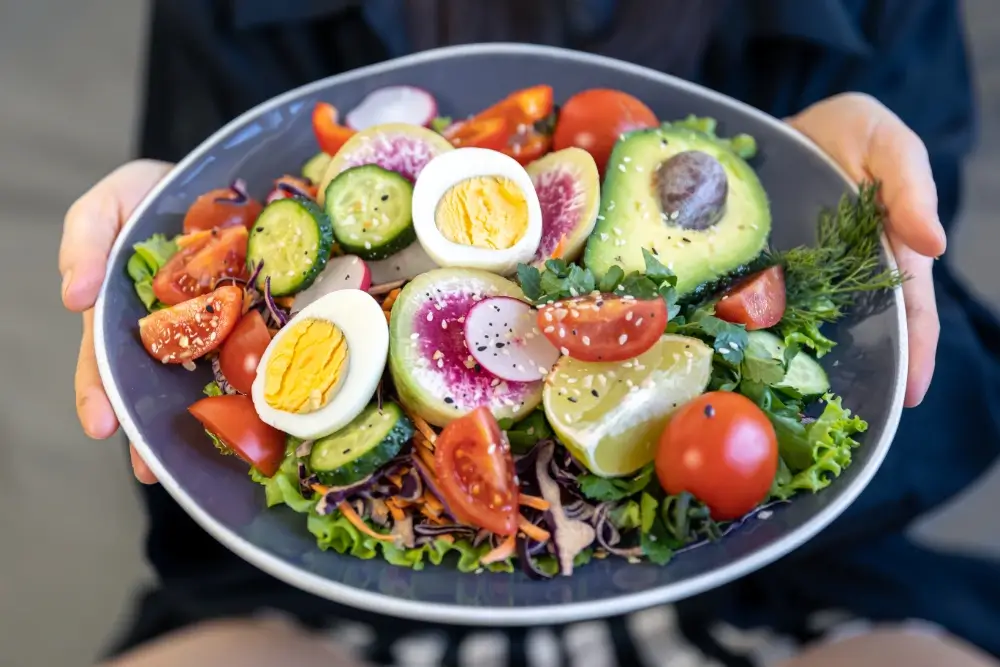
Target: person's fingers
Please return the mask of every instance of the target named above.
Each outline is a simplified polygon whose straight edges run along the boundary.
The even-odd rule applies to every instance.
[[[93,333],[93,310],[87,310],[83,315],[83,332],[75,376],[75,387],[77,414],[85,433],[92,438],[105,439],[114,434],[118,427],[118,421],[103,388],[96,361]]]
[[[908,408],[920,404],[928,390],[934,373],[936,352],[940,329],[932,272],[934,260],[920,254],[897,242],[893,242],[893,249],[900,269],[908,278],[903,285],[909,344],[909,358],[905,403]]]
[[[140,483],[147,484],[155,484],[158,480],[148,466],[142,459],[134,446],[130,442],[130,454],[131,462],[135,476]]]
[[[842,167],[855,182],[874,178],[882,183],[881,196],[889,214],[887,230],[920,254],[932,257],[940,256],[946,249],[946,236],[937,214],[937,195],[926,148],[918,136],[890,110],[869,95],[849,93],[830,98],[816,104],[789,120],[790,124],[810,138]]]
[[[65,218],[63,235],[59,253],[59,268],[63,278],[62,295],[64,304],[69,310],[82,311],[91,308],[95,301],[105,274],[107,256],[124,222],[142,199],[173,166],[167,163],[144,160],[129,163],[114,171],[94,186],[71,206]]]

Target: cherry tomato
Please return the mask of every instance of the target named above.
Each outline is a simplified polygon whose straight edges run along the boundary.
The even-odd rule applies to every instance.
[[[719,391],[704,394],[680,407],[671,417],[661,437],[655,461],[657,476],[664,490],[671,495],[687,491],[707,505],[715,520],[730,520],[742,517],[766,497],[777,471],[778,461],[778,447],[774,428],[768,418],[754,402],[740,394]]]
[[[553,150],[559,150],[573,146],[587,150],[594,158],[602,175],[613,147],[622,133],[637,129],[655,127],[660,123],[655,115],[644,103],[632,96],[619,91],[607,89],[592,89],[580,92],[570,98],[560,110],[553,139]]]
[[[249,396],[256,373],[256,369],[271,339],[267,326],[259,312],[251,310],[242,317],[221,348],[219,356],[219,362],[222,373],[231,386],[241,393]]]
[[[209,431],[241,458],[268,477],[272,477],[278,470],[285,454],[285,437],[283,433],[261,421],[255,410],[251,399],[242,395],[222,395],[203,398],[189,407],[189,411]]]
[[[489,530],[499,535],[515,535],[517,530],[519,491],[514,479],[515,469],[509,446],[488,407],[482,406],[447,425],[437,438],[435,445],[435,467],[438,478],[438,487],[456,520]]]
[[[777,325],[783,317],[786,305],[786,292],[782,266],[776,265],[740,280],[728,289],[717,303],[715,309],[716,316],[725,321],[745,325],[747,330],[765,329]]]
[[[456,147],[475,147],[501,151],[506,147],[509,136],[506,118],[498,117],[481,119],[475,118],[455,124],[445,130],[443,136]]]
[[[175,305],[194,297],[210,293],[222,278],[246,278],[246,257],[248,234],[246,227],[234,226],[221,229],[198,232],[182,237],[177,241],[181,248],[154,276],[152,290],[157,299],[167,305]]]
[[[237,181],[231,187],[213,190],[198,197],[188,210],[183,221],[183,233],[188,234],[194,232],[238,225],[250,228],[262,210],[262,205],[246,194],[245,185],[241,181]]]
[[[323,102],[317,102],[314,108],[312,119],[313,130],[321,150],[330,155],[335,155],[344,144],[355,134],[354,130],[339,124],[339,112],[333,105]]]
[[[243,302],[243,290],[235,286],[222,286],[211,293],[150,314],[139,321],[140,337],[144,346],[151,356],[164,363],[182,363],[196,359],[219,347],[231,332],[240,318]]]
[[[551,146],[551,136],[539,130],[538,125],[553,113],[553,92],[551,86],[540,85],[515,92],[467,121],[463,121],[446,130],[444,134],[455,146],[491,148],[513,157],[522,164],[527,164],[546,154]]]
[[[317,195],[317,186],[308,179],[289,175],[285,175],[275,180],[273,188],[265,199],[265,205],[279,199],[295,197],[300,197],[310,199],[315,199]]]
[[[609,294],[578,297],[542,306],[538,310],[537,320],[539,328],[551,343],[562,350],[563,354],[582,361],[624,361],[635,357],[651,348],[665,331],[667,323],[667,308],[663,299],[641,300]]]

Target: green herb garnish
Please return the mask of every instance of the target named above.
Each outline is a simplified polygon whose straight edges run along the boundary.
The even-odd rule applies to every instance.
[[[819,333],[821,325],[841,319],[860,293],[894,289],[906,279],[898,270],[882,268],[880,240],[884,225],[885,211],[877,198],[879,187],[878,183],[863,183],[857,197],[844,196],[835,210],[825,210],[820,214],[815,247],[800,246],[786,251],[771,253],[771,258],[784,268],[786,287],[786,310],[778,328],[787,345],[800,344],[814,349],[818,357],[830,351],[836,343]]]

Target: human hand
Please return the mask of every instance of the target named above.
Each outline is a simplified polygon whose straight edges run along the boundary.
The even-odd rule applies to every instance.
[[[83,331],[75,378],[76,407],[79,419],[87,435],[96,439],[107,439],[118,430],[118,421],[105,392],[97,367],[93,336],[93,307],[105,276],[108,254],[124,223],[147,193],[169,172],[173,165],[155,161],[143,160],[128,163],[109,174],[76,201],[67,212],[59,255],[59,268],[62,275],[62,299],[66,309],[83,314]],[[144,483],[155,483],[155,477],[138,455],[134,447],[130,445],[131,462],[137,479]]]
[[[926,394],[934,371],[936,349],[940,330],[932,276],[933,261],[946,250],[946,236],[937,214],[937,195],[926,148],[920,138],[891,111],[869,95],[849,93],[822,100],[787,121],[811,139],[837,162],[855,182],[872,179],[881,181],[880,197],[888,212],[886,231],[900,270],[909,278],[903,285],[909,343],[909,360],[905,403],[909,408],[918,405]]]

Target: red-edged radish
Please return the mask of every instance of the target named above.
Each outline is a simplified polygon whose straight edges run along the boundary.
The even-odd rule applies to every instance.
[[[427,127],[437,115],[437,103],[433,96],[425,90],[410,86],[389,86],[369,93],[354,109],[347,113],[344,120],[347,126],[358,131],[364,130],[373,126],[391,123],[403,123]]]
[[[336,257],[330,259],[326,267],[310,287],[296,295],[291,310],[292,314],[298,313],[310,304],[332,292],[347,289],[354,289],[367,291],[371,285],[371,271],[364,261],[355,255],[345,255]]]
[[[469,352],[482,368],[503,380],[514,382],[527,382],[540,380],[546,376],[560,356],[559,350],[548,341],[538,328],[536,311],[523,301],[509,297],[493,297],[482,300],[470,309],[465,321],[464,333]]]

